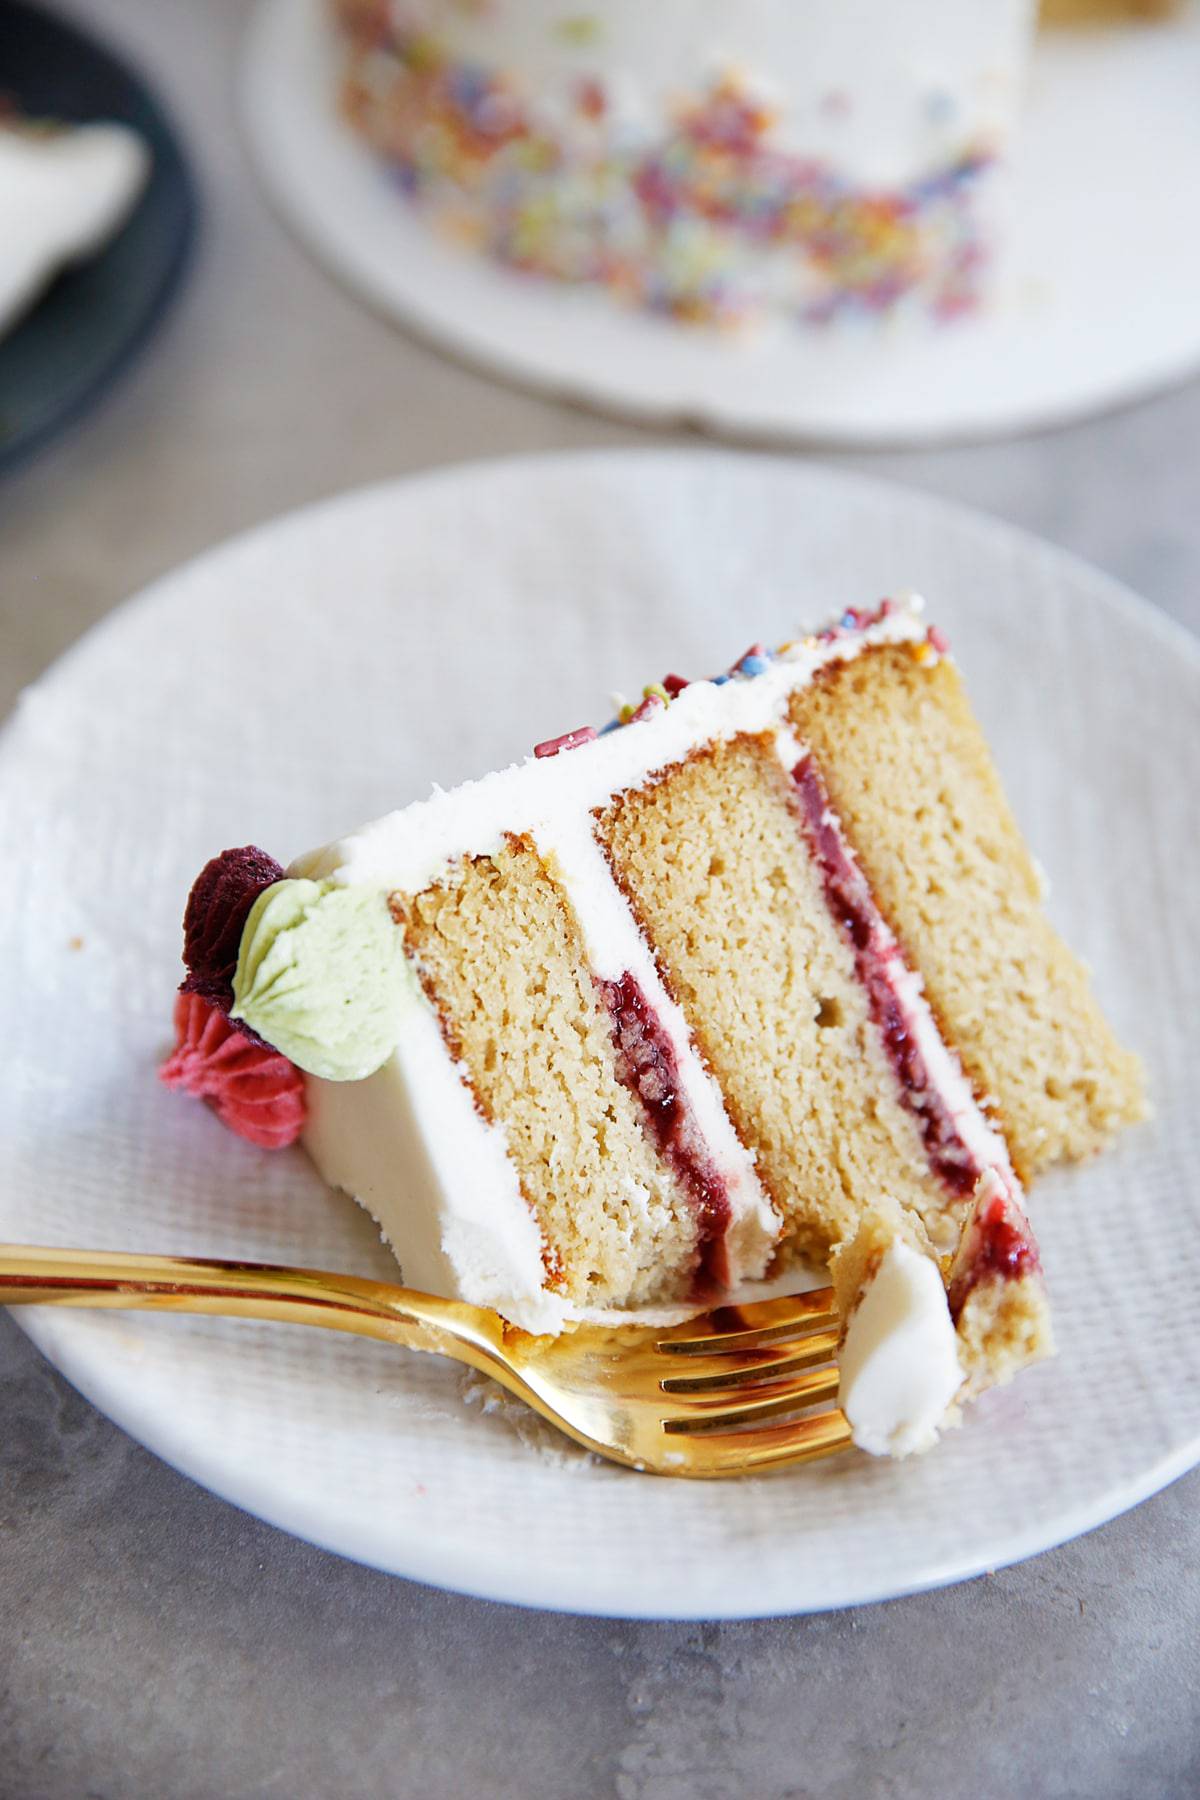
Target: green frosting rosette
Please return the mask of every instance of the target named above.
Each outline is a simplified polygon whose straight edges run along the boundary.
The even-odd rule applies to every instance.
[[[380,889],[300,879],[284,879],[263,890],[249,913],[239,946],[231,1018],[243,1021],[304,1071],[331,1081],[358,1081],[374,1073],[389,1057],[397,1043],[399,1015],[410,985],[400,934]]]

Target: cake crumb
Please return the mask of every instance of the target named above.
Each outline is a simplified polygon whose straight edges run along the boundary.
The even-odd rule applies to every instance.
[[[576,1473],[600,1466],[603,1459],[567,1437],[522,1401],[509,1393],[488,1376],[469,1368],[461,1372],[458,1379],[460,1397],[466,1408],[501,1418],[526,1449],[565,1472]]]

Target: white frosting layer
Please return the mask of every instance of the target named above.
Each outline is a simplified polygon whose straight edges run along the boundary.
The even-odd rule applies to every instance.
[[[150,162],[148,148],[134,132],[117,124],[100,124],[47,133],[0,129],[0,332],[17,319],[63,265],[93,253],[122,223],[146,178]]]
[[[932,1260],[898,1238],[887,1248],[850,1321],[839,1359],[839,1402],[858,1446],[872,1454],[902,1457],[931,1448],[964,1379],[941,1273]]]
[[[790,771],[804,752],[782,721],[788,695],[822,668],[882,643],[917,642],[925,635],[917,598],[862,631],[825,643],[808,638],[777,658],[757,677],[695,684],[648,718],[556,756],[527,761],[393,813],[297,861],[290,873],[415,893],[447,874],[461,856],[495,854],[511,832],[530,836],[558,878],[577,917],[592,972],[602,980],[633,974],[671,1041],[682,1089],[728,1193],[732,1215],[725,1246],[732,1284],[754,1281],[764,1273],[781,1224],[730,1121],[716,1083],[694,1049],[685,1019],[661,982],[652,955],[592,833],[591,815],[618,793],[685,759],[698,746],[745,733],[774,732],[779,755]],[[356,1195],[380,1222],[410,1284],[489,1305],[531,1330],[555,1330],[571,1310],[545,1292],[542,1245],[499,1130],[482,1119],[442,1040],[440,1027],[415,978],[397,1024],[398,1047],[390,1063],[363,1084],[314,1083],[307,1145],[326,1178]],[[895,985],[908,1023],[973,1155],[1008,1169],[1004,1146],[979,1113],[960,1069],[940,1038],[916,977],[904,968],[893,939]]]
[[[392,0],[392,16],[400,27],[428,32],[452,57],[501,72],[549,118],[568,113],[580,79],[600,81],[619,124],[637,136],[659,128],[682,97],[694,98],[723,76],[733,73],[769,102],[778,118],[772,141],[865,183],[898,184],[914,179],[974,142],[1000,150],[1012,127],[1034,24],[1035,0],[908,0],[881,8],[878,0],[637,0],[609,0],[586,7],[573,0],[491,0],[487,6],[464,6],[460,0]]]

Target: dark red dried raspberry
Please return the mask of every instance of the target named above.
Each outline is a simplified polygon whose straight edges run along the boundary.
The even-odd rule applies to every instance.
[[[216,1000],[223,998],[227,1009],[242,932],[248,915],[259,894],[285,876],[285,870],[276,860],[254,845],[226,850],[206,864],[191,889],[184,916],[184,960],[189,972],[186,988]]]

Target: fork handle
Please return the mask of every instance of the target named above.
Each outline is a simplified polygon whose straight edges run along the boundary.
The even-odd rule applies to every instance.
[[[0,1305],[44,1304],[229,1316],[313,1325],[447,1355],[490,1372],[505,1329],[499,1316],[479,1308],[364,1278],[285,1265],[85,1251],[0,1243]]]

